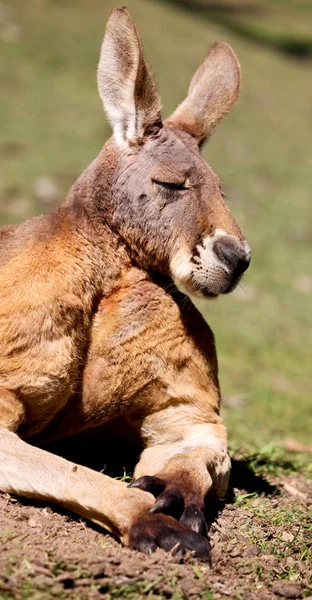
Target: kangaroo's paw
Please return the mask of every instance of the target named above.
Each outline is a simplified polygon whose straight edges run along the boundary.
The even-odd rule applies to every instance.
[[[182,556],[188,550],[192,552],[194,556],[203,561],[210,562],[210,545],[207,538],[192,530],[170,516],[159,514],[153,514],[147,513],[133,524],[127,536],[126,544],[132,548],[140,551],[146,554],[152,554],[158,547],[171,552],[175,555]]]
[[[231,465],[225,442],[222,447],[215,449],[205,447],[193,448],[184,453],[172,454],[175,449],[173,444],[168,448],[153,447],[145,449],[135,470],[136,479],[130,486],[152,493],[155,497],[155,505],[149,510],[153,513],[162,513],[171,515],[180,520],[183,525],[202,535],[206,535],[208,530],[204,513],[205,501],[207,494],[220,498],[224,498],[227,490]]]
[[[142,476],[128,486],[133,487],[148,491],[154,495],[156,499],[154,505],[150,510],[151,513],[161,513],[173,515],[186,527],[203,536],[207,536],[208,528],[204,514],[202,510],[203,506],[203,500],[198,502],[194,501],[188,502],[187,493],[185,493],[182,486],[175,486],[174,482],[168,482],[156,476]]]

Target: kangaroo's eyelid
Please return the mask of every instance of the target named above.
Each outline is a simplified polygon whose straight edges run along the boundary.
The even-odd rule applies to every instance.
[[[186,186],[186,181],[181,182],[169,181],[163,181],[159,179],[153,177],[152,181],[156,184],[165,188],[179,191],[180,190],[184,190],[189,189],[187,185]]]

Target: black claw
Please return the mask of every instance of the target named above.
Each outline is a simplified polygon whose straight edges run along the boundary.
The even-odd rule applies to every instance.
[[[167,527],[160,531],[157,537],[157,542],[161,548],[166,551],[170,551],[173,549],[177,548],[177,551],[181,549],[183,553],[183,545],[181,539],[181,535],[176,531],[175,531],[169,527]]]
[[[161,548],[167,551],[173,551],[173,555],[182,556],[187,549],[192,552],[195,557],[210,564],[211,547],[207,539],[193,531],[186,531],[178,533],[169,527],[164,529],[157,538],[157,542]]]
[[[180,516],[183,510],[184,504],[183,496],[178,490],[170,489],[163,492],[157,497],[155,505],[149,511],[153,513],[161,512],[165,514],[169,514],[176,517],[177,515]]]
[[[180,521],[184,526],[191,529],[202,536],[206,537],[208,532],[208,528],[206,522],[205,517],[201,509],[195,504],[191,504],[185,508]]]
[[[183,541],[185,548],[192,551],[197,558],[206,562],[210,564],[211,556],[211,547],[208,541],[208,539],[202,536],[195,532],[191,531],[186,533],[183,537]]]
[[[173,548],[171,550],[172,555],[180,558],[181,557],[182,557],[184,553],[184,549],[182,544],[180,542],[173,546]]]
[[[151,493],[155,496],[159,495],[165,487],[165,482],[158,477],[150,476],[143,476],[128,485],[129,488],[138,488],[144,491],[147,491]]]
[[[145,554],[150,555],[158,548],[157,544],[151,535],[147,534],[144,534],[138,541],[136,545],[136,549],[141,552]]]

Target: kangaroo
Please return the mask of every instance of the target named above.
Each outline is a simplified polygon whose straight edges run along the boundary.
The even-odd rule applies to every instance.
[[[155,81],[144,56],[136,27],[124,7],[113,10],[107,25],[98,68],[98,87],[113,133],[96,159],[77,180],[64,203],[52,213],[39,216],[17,226],[4,226],[0,231],[0,491],[59,504],[104,527],[129,547],[151,554],[157,547],[182,553],[187,549],[207,560],[210,554],[203,508],[206,495],[211,492],[222,498],[226,493],[230,469],[226,431],[219,414],[220,395],[214,339],[211,330],[191,302],[186,302],[184,294],[210,298],[231,292],[250,263],[250,248],[224,201],[218,177],[200,155],[200,147],[237,99],[240,86],[240,68],[232,48],[224,42],[215,43],[192,79],[187,97],[168,120],[162,121],[160,100]],[[144,448],[134,473],[134,481],[131,486],[41,449],[40,444],[112,422],[116,418],[122,419],[126,427],[140,437]],[[178,504],[180,519],[172,517]]]

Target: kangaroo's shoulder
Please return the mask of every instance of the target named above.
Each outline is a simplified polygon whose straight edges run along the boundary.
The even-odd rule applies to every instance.
[[[53,244],[56,237],[60,238],[60,229],[62,228],[64,235],[64,224],[58,210],[54,212],[34,217],[18,225],[10,225],[0,228],[0,268],[4,266],[8,261],[16,259],[20,261],[31,258],[35,260],[38,255],[42,256],[42,251],[44,247],[47,252],[49,246],[53,247]],[[66,236],[69,237],[69,229]]]

